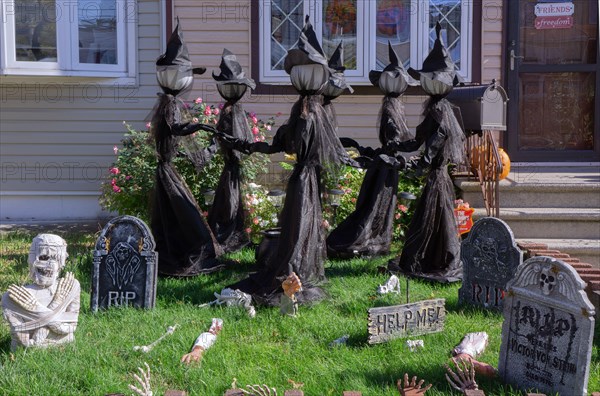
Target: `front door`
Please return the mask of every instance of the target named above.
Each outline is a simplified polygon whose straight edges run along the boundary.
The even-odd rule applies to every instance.
[[[508,152],[512,160],[524,162],[565,161],[600,161],[600,82],[598,40],[598,0],[525,0],[505,1],[508,7],[508,25],[506,62],[508,94],[509,98],[508,127],[506,138]]]

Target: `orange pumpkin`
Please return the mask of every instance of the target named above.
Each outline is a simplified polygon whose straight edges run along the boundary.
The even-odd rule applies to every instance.
[[[507,153],[501,148],[499,148],[499,153],[502,165],[502,172],[499,176],[499,180],[501,180],[505,179],[508,175],[510,171],[511,162],[509,157]]]
[[[491,161],[491,158],[486,160],[485,156],[484,147],[480,146],[476,146],[471,149],[470,156],[470,160],[471,170],[476,176],[480,169],[484,166],[483,162],[487,162]],[[498,150],[502,166],[502,171],[499,176],[499,180],[505,179],[508,175],[510,171],[510,159],[507,153],[500,147]]]

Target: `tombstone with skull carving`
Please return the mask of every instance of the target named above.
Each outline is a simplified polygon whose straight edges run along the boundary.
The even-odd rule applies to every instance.
[[[10,285],[7,292],[2,297],[3,317],[9,322],[12,341],[11,346],[13,350],[20,346],[27,347],[42,347],[74,341],[74,332],[77,326],[80,303],[80,284],[69,271],[60,279],[59,274],[65,264],[67,256],[67,245],[64,239],[59,236],[51,234],[39,234],[33,239],[28,258],[29,274],[33,283],[24,286]]]
[[[575,395],[586,395],[594,330],[594,308],[584,291],[585,283],[571,266],[559,260],[548,257],[533,257],[520,265],[514,277],[507,285],[507,294],[504,304],[504,319],[498,372],[504,381],[522,389],[535,388],[542,392]]]

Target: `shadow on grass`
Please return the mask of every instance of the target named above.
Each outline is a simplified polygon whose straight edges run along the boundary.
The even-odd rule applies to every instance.
[[[0,339],[0,352],[3,354],[7,354],[11,352],[11,339],[10,334],[9,336],[1,338]]]

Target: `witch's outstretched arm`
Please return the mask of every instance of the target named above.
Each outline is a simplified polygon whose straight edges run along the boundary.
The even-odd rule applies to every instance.
[[[362,146],[355,140],[351,138],[345,137],[340,137],[339,139],[345,149],[349,147],[356,149],[362,157],[363,156],[373,158],[379,154],[381,150],[379,149],[374,149],[370,147],[366,147]]]
[[[438,154],[443,149],[447,139],[447,135],[444,129],[438,128],[437,132],[432,134],[427,140],[424,152],[417,158],[412,160],[407,163],[407,168],[419,171],[421,171],[430,166],[433,160]]]
[[[241,152],[247,154],[258,153],[270,154],[284,151],[282,135],[286,131],[282,129],[288,124],[283,124],[278,130],[271,145],[265,142],[248,142],[248,141],[233,137],[218,130],[210,126],[206,125],[201,128],[206,131],[214,134],[214,136],[219,138],[222,144],[227,147]]]

